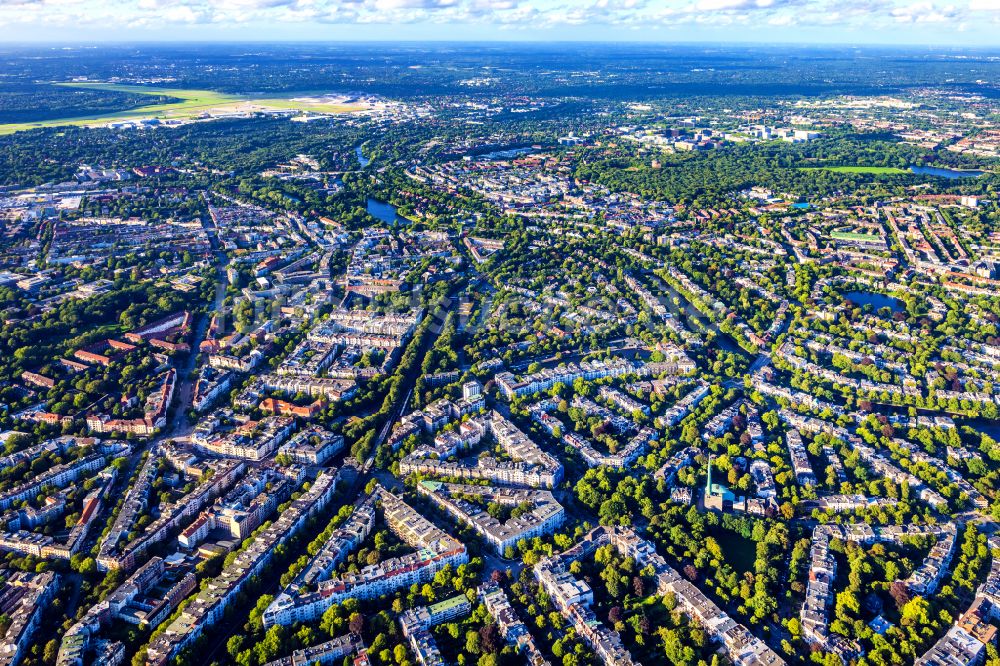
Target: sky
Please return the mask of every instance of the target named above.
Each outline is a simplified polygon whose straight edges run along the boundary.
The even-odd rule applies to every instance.
[[[416,0],[0,0],[0,32],[6,41],[63,42],[126,41],[483,41],[595,41],[807,43],[940,45],[1000,47],[1000,0]]]

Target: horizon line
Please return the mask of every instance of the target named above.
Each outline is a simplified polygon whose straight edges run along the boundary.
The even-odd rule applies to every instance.
[[[127,39],[36,40],[8,41],[0,46],[0,52],[10,48],[33,47],[65,48],[80,47],[170,45],[210,46],[267,45],[284,46],[316,44],[329,45],[446,45],[469,46],[481,45],[542,46],[578,45],[583,46],[689,46],[795,48],[803,50],[819,50],[825,48],[882,48],[896,50],[915,50],[930,51],[938,49],[974,50],[1000,53],[1000,45],[989,44],[863,42],[770,41],[710,40],[682,40],[620,39],[610,40],[541,38],[460,40],[439,38],[413,39],[352,39],[348,38],[328,39],[260,39],[256,38],[222,39],[164,39],[152,37]]]

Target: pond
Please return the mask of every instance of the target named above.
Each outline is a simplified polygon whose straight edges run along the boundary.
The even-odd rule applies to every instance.
[[[983,175],[984,171],[970,170],[958,170],[947,168],[924,166],[911,166],[910,171],[915,174],[922,175],[927,175],[951,179],[955,179],[969,177],[978,177]]]
[[[887,306],[893,312],[904,312],[904,306],[903,302],[895,298],[884,295],[876,292],[862,291],[851,291],[844,294],[844,297],[852,302],[861,306],[867,305],[871,305],[875,311]]]
[[[371,198],[367,198],[367,202],[366,209],[369,214],[383,222],[393,225],[400,224],[409,224],[410,220],[398,214],[396,207],[388,203]]]
[[[729,529],[715,528],[709,532],[716,540],[725,556],[726,560],[737,572],[742,573],[753,570],[756,559],[756,543]]]

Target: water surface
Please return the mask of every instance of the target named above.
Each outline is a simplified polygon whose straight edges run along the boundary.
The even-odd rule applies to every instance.
[[[409,224],[410,220],[398,214],[396,207],[388,203],[372,198],[368,198],[366,209],[369,214],[383,222],[390,225],[401,224]]]
[[[920,175],[928,175],[952,179],[983,176],[984,172],[975,170],[957,170],[948,168],[925,166],[910,166],[910,172]]]
[[[884,307],[888,307],[894,312],[904,312],[904,303],[898,299],[875,292],[865,291],[851,291],[844,294],[844,297],[854,303],[862,306],[867,305],[871,305],[876,311]]]

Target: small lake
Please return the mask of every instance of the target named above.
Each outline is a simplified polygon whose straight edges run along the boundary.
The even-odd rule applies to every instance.
[[[927,175],[952,179],[983,176],[984,172],[975,170],[958,170],[946,168],[925,166],[911,166],[909,169],[912,173],[920,175]]]
[[[390,225],[403,224],[409,224],[410,220],[398,214],[396,207],[388,203],[371,198],[367,199],[366,209],[368,213],[377,219]]]
[[[904,303],[897,299],[879,293],[866,291],[852,291],[844,293],[843,297],[860,306],[871,305],[876,311],[884,307],[887,307],[894,312],[904,312]]]
[[[753,571],[756,559],[756,543],[750,539],[728,529],[714,528],[709,533],[715,538],[724,554],[728,563],[732,565],[737,572],[742,573]]]
[[[355,150],[356,156],[359,163],[362,168],[366,167],[370,164],[370,160],[364,156],[363,151],[361,146],[357,146]]]

